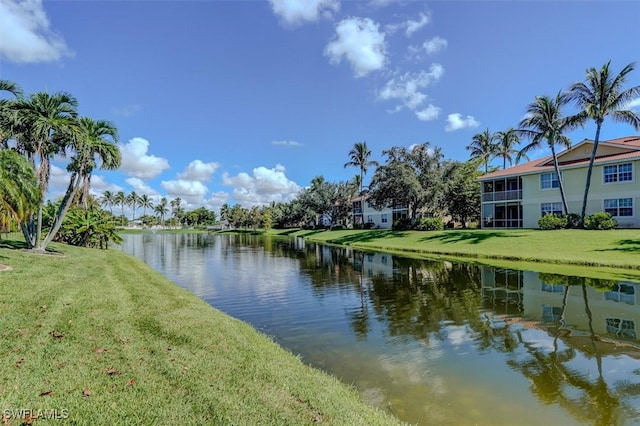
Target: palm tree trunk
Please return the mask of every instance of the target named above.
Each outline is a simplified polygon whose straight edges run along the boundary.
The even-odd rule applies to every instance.
[[[554,168],[558,179],[560,192],[564,210],[564,214],[568,214],[569,212],[565,194],[564,189],[563,180],[559,170],[559,166],[556,155],[554,146],[556,142],[551,141],[550,145],[552,153],[554,164]]]
[[[602,122],[601,120],[598,120],[596,134],[588,168],[587,173],[584,195],[579,226],[584,228],[584,222],[586,214],[586,210],[588,199],[588,195],[590,187],[591,181],[592,170],[597,150],[599,139]]]
[[[44,240],[38,249],[44,251],[48,245],[53,239],[59,230],[63,222],[67,212],[72,203],[76,193],[79,188],[83,178],[76,174],[72,174],[67,190],[62,200],[50,229]]]

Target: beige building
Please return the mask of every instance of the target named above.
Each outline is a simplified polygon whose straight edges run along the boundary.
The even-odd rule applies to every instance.
[[[554,169],[552,156],[543,158],[485,175],[480,178],[482,197],[482,228],[538,228],[538,218],[549,213],[562,214],[562,202],[559,187],[559,181]],[[640,227],[640,215],[637,209],[640,204],[640,180],[636,183],[636,173],[640,172],[640,136],[630,136],[599,142],[593,169],[586,214],[592,214],[599,211],[609,212],[617,221],[619,227]],[[558,154],[559,167],[570,213],[580,213],[582,205],[588,165],[593,146],[593,140],[586,139],[571,148]]]

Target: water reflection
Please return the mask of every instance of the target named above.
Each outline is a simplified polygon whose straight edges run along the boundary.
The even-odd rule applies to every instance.
[[[491,268],[449,262],[405,259],[382,253],[367,253],[345,248],[333,248],[296,239],[276,239],[251,236],[169,235],[127,235],[122,249],[137,256],[220,309],[253,325],[302,357],[305,362],[324,369],[356,387],[367,401],[390,411],[410,423],[462,424],[538,424],[545,422],[568,424],[620,425],[640,422],[640,349],[636,327],[640,318],[637,297],[640,284]]]

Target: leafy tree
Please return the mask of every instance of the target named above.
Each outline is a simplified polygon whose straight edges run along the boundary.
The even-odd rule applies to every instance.
[[[519,123],[519,133],[532,142],[522,148],[518,154],[517,159],[526,155],[526,153],[538,148],[545,141],[552,152],[552,157],[554,165],[554,169],[559,181],[559,188],[563,205],[564,213],[568,213],[568,206],[564,190],[563,180],[559,168],[555,147],[557,144],[567,148],[571,146],[571,140],[562,133],[575,129],[580,123],[582,119],[580,115],[564,117],[562,113],[562,107],[567,103],[567,98],[559,92],[554,98],[543,96],[536,97],[534,102],[527,107],[527,116]]]
[[[353,187],[345,182],[340,182],[334,183],[326,181],[323,176],[318,176],[311,180],[311,186],[303,190],[298,197],[302,205],[312,211],[317,215],[324,218],[334,225],[342,221],[346,221],[351,210],[351,199],[353,195]]]
[[[484,164],[485,172],[486,174],[488,171],[489,162],[496,156],[496,146],[494,142],[496,138],[493,134],[490,133],[489,129],[486,130],[473,136],[471,144],[465,147],[470,151],[470,159],[481,159],[482,164]]]
[[[635,69],[635,64],[631,63],[626,66],[616,75],[609,72],[610,61],[601,67],[599,71],[594,67],[586,69],[586,81],[573,84],[570,88],[568,97],[577,104],[583,113],[584,120],[591,119],[596,123],[596,132],[589,162],[581,212],[581,225],[584,225],[587,204],[593,166],[596,155],[600,137],[601,128],[606,118],[610,118],[614,121],[631,125],[636,130],[640,130],[640,116],[626,107],[630,102],[640,97],[640,86],[623,89],[628,74]]]
[[[443,170],[441,166],[442,155],[439,148],[431,148],[428,142],[426,143],[414,146],[410,151],[403,147],[393,147],[382,154],[387,156],[386,163],[378,168],[372,179],[369,201],[378,209],[396,205],[403,205],[408,208],[412,223],[416,219],[419,213],[431,215],[439,213],[442,201],[443,182]]]
[[[360,170],[359,189],[362,193],[363,187],[364,175],[366,174],[369,167],[372,166],[378,167],[378,161],[370,160],[371,152],[368,148],[366,142],[356,142],[350,152],[349,151],[350,161],[344,164],[344,168],[351,166],[358,167]]]
[[[481,213],[480,184],[478,179],[481,174],[478,167],[479,159],[462,163],[456,162],[450,164],[451,170],[447,182],[444,199],[448,211],[451,216],[461,222],[463,227],[467,227],[468,221],[479,221]]]

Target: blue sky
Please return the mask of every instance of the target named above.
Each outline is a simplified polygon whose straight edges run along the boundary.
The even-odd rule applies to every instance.
[[[203,205],[216,210],[225,202],[250,205],[289,200],[315,176],[322,175],[329,180],[346,180],[357,174],[357,169],[342,167],[354,142],[367,141],[375,159],[383,160],[382,151],[396,145],[408,146],[427,141],[441,148],[446,158],[466,161],[471,136],[487,128],[493,132],[515,127],[536,95],[553,94],[584,78],[586,68],[611,62],[615,71],[640,58],[640,1],[357,1],[323,0],[219,1],[76,1],[0,0],[0,78],[18,82],[28,93],[66,91],[78,97],[81,115],[114,121],[119,131],[124,166],[117,172],[96,172],[94,191],[112,190],[182,198],[187,208]],[[634,134],[633,129],[607,122],[602,133],[604,139]],[[52,192],[61,191],[65,184],[64,162],[58,162],[52,179]],[[592,125],[570,135],[575,142],[595,136]],[[627,85],[640,85],[640,69],[633,72]]]

